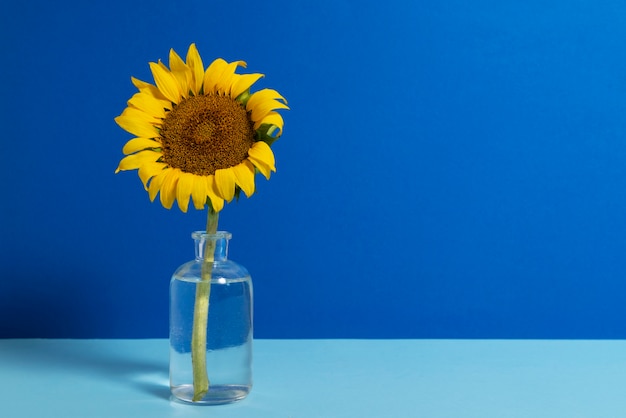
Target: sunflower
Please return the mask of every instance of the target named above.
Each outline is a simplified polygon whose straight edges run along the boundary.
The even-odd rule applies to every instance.
[[[205,69],[195,44],[190,44],[185,62],[172,48],[169,55],[169,68],[160,61],[148,63],[156,85],[130,78],[139,91],[128,102],[128,106],[115,120],[119,126],[136,137],[127,142],[123,148],[124,157],[120,162],[116,172],[136,169],[152,202],[159,193],[162,205],[169,210],[176,200],[180,211],[187,212],[190,197],[195,209],[202,210],[208,203],[213,211],[218,212],[242,191],[249,198],[255,191],[255,175],[258,171],[268,180],[272,171],[276,172],[274,155],[270,146],[283,132],[283,119],[276,110],[288,108],[285,98],[273,89],[263,89],[250,94],[250,88],[263,74],[236,74],[237,67],[247,67],[244,61],[227,62],[219,57]]]

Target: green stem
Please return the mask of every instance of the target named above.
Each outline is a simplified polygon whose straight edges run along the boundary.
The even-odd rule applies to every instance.
[[[203,263],[201,270],[201,280],[197,285],[196,289],[191,347],[193,376],[194,395],[192,399],[195,402],[200,401],[208,392],[210,383],[208,377],[206,364],[208,312],[209,312],[209,302],[211,290],[211,280],[215,248],[215,239],[207,239],[205,243]],[[210,206],[208,210],[206,233],[209,234],[215,234],[217,230],[218,218],[218,214]]]

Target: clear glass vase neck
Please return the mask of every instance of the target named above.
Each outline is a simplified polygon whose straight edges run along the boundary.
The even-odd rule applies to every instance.
[[[196,260],[203,260],[205,257],[205,252],[212,247],[214,248],[214,261],[225,261],[228,257],[228,245],[231,238],[232,234],[226,231],[218,231],[213,234],[206,233],[205,231],[196,231],[192,233],[192,238],[194,239],[195,251],[195,256]]]

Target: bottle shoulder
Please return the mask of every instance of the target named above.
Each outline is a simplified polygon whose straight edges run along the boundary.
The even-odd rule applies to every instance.
[[[231,260],[221,260],[213,262],[211,274],[211,281],[219,283],[248,280],[251,279],[249,272],[245,267]],[[203,260],[192,260],[177,268],[172,276],[172,280],[199,281],[201,280]]]

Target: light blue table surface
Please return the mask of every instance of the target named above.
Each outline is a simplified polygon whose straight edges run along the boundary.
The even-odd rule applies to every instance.
[[[238,403],[219,406],[191,406],[170,400],[168,382],[168,340],[26,340],[0,340],[0,417],[82,417],[132,418],[145,417],[245,417],[249,418],[370,417],[626,417],[626,341],[477,340],[255,340],[254,386],[250,397]]]

